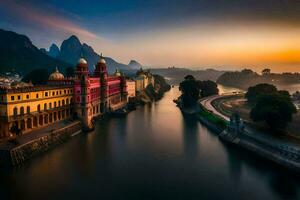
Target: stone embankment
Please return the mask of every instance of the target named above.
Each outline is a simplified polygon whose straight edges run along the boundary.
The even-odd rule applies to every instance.
[[[64,142],[74,135],[80,133],[82,127],[80,121],[75,121],[64,127],[56,130],[54,130],[50,133],[37,138],[33,139],[26,143],[18,145],[11,145],[1,149],[0,152],[0,164],[5,165],[12,166],[16,166],[21,164],[30,159],[42,153],[47,151]]]
[[[199,120],[206,126],[218,134],[220,139],[225,142],[229,144],[234,145],[252,152],[266,159],[293,170],[300,173],[300,148],[296,147],[292,145],[281,141],[263,138],[258,134],[261,134],[251,130],[246,127],[244,131],[238,134],[225,128],[221,133],[217,124],[210,121],[207,123],[208,120],[204,116],[204,121],[203,119]],[[215,108],[211,114],[217,116],[223,115],[220,113],[216,114],[215,112],[218,112],[217,108]],[[211,104],[211,101],[208,103]]]
[[[275,145],[269,144],[248,136],[244,134],[238,135],[236,135],[226,130],[219,134],[219,138],[223,141],[228,142],[226,143],[232,144],[245,149],[254,153],[260,156],[276,163],[282,166],[286,167],[295,171],[299,173],[300,171],[300,152],[297,151],[290,147],[291,148],[284,146],[279,147]]]

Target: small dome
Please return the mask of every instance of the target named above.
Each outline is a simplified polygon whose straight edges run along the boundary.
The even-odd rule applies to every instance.
[[[115,73],[113,74],[116,76],[122,76],[121,72],[118,70],[120,69],[116,69]]]
[[[103,56],[102,57],[102,53],[101,52],[100,58],[98,62],[99,63],[106,64],[106,62]]]
[[[104,58],[102,58],[99,60],[99,64],[100,63],[106,64],[106,62]]]
[[[87,62],[84,58],[80,58],[78,62],[78,64],[87,64]]]
[[[50,73],[49,80],[59,80],[64,79],[64,75],[60,73],[57,67],[56,68],[55,73],[54,71],[51,75]]]

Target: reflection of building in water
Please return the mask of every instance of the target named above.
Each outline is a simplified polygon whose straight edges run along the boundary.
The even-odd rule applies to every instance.
[[[26,133],[38,128],[44,127],[60,120],[71,118],[71,116],[76,116],[82,121],[83,127],[87,129],[92,127],[93,118],[97,117],[106,112],[118,109],[126,105],[127,101],[127,86],[125,77],[121,73],[110,76],[107,73],[107,65],[102,55],[97,64],[93,74],[90,74],[86,60],[81,58],[76,67],[76,76],[72,78],[65,78],[57,69],[49,76],[49,80],[47,84],[42,86],[27,86],[16,88],[12,88],[4,87],[0,88],[0,138],[8,137],[12,134],[19,132]]]
[[[230,122],[228,126],[228,130],[236,134],[242,133],[244,130],[245,126],[243,121],[238,114],[232,114],[232,116],[230,118]]]

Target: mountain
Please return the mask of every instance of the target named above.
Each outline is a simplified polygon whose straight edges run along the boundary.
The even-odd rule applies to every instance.
[[[164,77],[165,77],[168,83],[173,85],[173,84],[177,85],[181,82],[182,78],[188,75],[192,75],[198,80],[209,80],[216,81],[221,75],[225,73],[225,71],[220,71],[212,69],[198,70],[193,70],[185,68],[170,67],[168,68],[162,68],[150,69],[151,73],[160,75]]]
[[[74,35],[71,36],[71,37],[63,41],[61,45],[59,54],[58,54],[57,58],[63,61],[71,64],[75,66],[82,55],[85,59],[86,59],[89,65],[89,69],[93,72],[94,66],[100,58],[100,55],[96,53],[92,47],[84,43],[82,44],[78,38]],[[123,71],[126,71],[132,69],[129,66],[118,62],[113,59],[109,57],[104,57],[106,61],[108,68],[109,73],[113,73],[117,68]]]
[[[134,60],[131,60],[129,64],[127,65],[129,66],[133,69],[139,69],[143,67],[140,63]]]
[[[2,73],[11,71],[15,71],[21,74],[25,74],[34,69],[41,68],[45,68],[51,71],[57,66],[64,68],[70,66],[64,62],[51,57],[44,53],[35,46],[32,43],[28,37],[24,35],[18,34],[14,32],[0,29],[0,61],[1,65],[0,69],[0,73]]]
[[[57,45],[53,43],[50,47],[49,50],[48,55],[54,58],[55,58],[59,55],[60,51]]]

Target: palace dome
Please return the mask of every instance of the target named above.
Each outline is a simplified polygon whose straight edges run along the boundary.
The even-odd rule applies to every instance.
[[[78,64],[87,64],[87,62],[84,58],[80,58],[78,62]]]
[[[104,58],[102,58],[99,60],[99,64],[100,63],[106,64],[106,62]]]
[[[122,76],[121,71],[120,73],[119,69],[115,69],[117,70],[115,71],[114,75],[120,77],[118,76]]]
[[[98,63],[105,64],[106,64],[106,62],[103,56],[102,57],[102,53],[101,52],[100,58],[98,62]]]
[[[63,74],[59,72],[58,68],[56,67],[55,73],[54,71],[51,75],[50,73],[49,80],[59,80],[64,79],[64,75]]]

